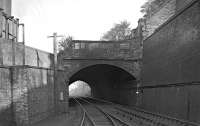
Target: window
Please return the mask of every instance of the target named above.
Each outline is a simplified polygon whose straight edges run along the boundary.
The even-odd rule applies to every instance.
[[[75,43],[75,49],[80,49],[80,43]]]

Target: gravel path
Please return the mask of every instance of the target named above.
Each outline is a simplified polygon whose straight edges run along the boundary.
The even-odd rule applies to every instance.
[[[35,124],[31,125],[32,126],[78,126],[76,125],[80,122],[81,116],[81,114],[79,110],[77,112],[77,108],[75,107],[70,107],[69,112],[69,113],[62,114],[58,115],[55,117],[50,117]]]

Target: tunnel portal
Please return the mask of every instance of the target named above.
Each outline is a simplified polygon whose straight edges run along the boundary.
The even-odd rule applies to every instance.
[[[102,64],[96,64],[98,65],[94,65],[86,67],[80,70],[74,74],[69,78],[69,84],[71,84],[76,81],[79,80],[83,81],[87,83],[88,83],[91,88],[91,96],[97,98],[99,98],[111,101],[117,103],[130,105],[135,104],[136,100],[136,92],[137,82],[135,77],[128,72],[124,70],[123,69],[112,65]]]

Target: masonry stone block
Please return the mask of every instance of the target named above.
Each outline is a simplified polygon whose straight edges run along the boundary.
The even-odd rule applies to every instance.
[[[13,100],[14,108],[15,120],[17,125],[21,125],[24,126],[29,125],[28,112],[28,90],[27,85],[28,81],[27,79],[28,77],[27,72],[29,72],[25,69],[21,68],[14,68],[12,69],[13,75]]]
[[[51,70],[45,69],[41,69],[26,67],[19,67],[17,68],[13,68],[14,84],[13,88],[15,89],[13,90],[14,96],[14,108],[16,121],[17,125],[24,125],[24,126],[32,124],[48,117],[54,114],[54,90],[53,79]]]
[[[0,39],[0,51],[1,55],[0,53],[1,59],[1,65],[5,65],[10,66],[8,65],[13,65],[13,46],[11,41],[9,40],[5,41],[4,39]]]
[[[183,9],[189,4],[195,0],[176,0],[176,10],[177,12],[181,10],[182,9]]]
[[[68,89],[69,79],[67,73],[64,71],[57,71],[56,76],[55,92],[55,96],[56,108],[56,113],[64,113],[68,112]]]
[[[176,0],[169,0],[165,2],[159,10],[158,10],[152,15],[146,18],[146,29],[145,29],[147,33],[144,34],[148,34],[145,37],[145,38],[149,36],[158,28],[175,14],[176,10]]]
[[[15,54],[14,52],[15,60],[15,65],[23,65],[24,55],[25,54],[23,54],[25,50],[25,46],[22,44],[15,44]]]

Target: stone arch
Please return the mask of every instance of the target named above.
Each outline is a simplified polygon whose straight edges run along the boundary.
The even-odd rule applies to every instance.
[[[129,89],[130,86],[135,87],[137,87],[137,79],[131,72],[126,70],[119,66],[114,64],[102,64],[96,63],[94,64],[90,64],[82,65],[81,67],[77,67],[72,73],[74,73],[67,77],[69,77],[69,84],[70,84],[78,80],[81,80],[88,83],[89,84],[91,88],[92,96],[99,98],[100,98],[124,104],[129,104],[130,100],[127,100],[131,97],[135,97],[135,89]]]
[[[116,62],[110,61],[98,61],[100,62],[95,61],[79,62],[81,61],[74,62],[76,61],[68,61],[70,62],[65,62],[65,64],[71,64],[71,66],[69,67],[65,67],[67,72],[68,78],[69,78],[79,71],[88,67],[96,65],[108,65],[120,68],[129,73],[136,78],[136,80],[140,81],[140,73],[141,71],[140,66],[140,62],[138,61],[132,62],[134,61],[114,61]]]
[[[103,66],[104,65],[117,68],[125,72],[127,72],[127,74],[130,74],[132,76],[137,80],[136,76],[135,78],[135,72],[134,74],[132,71],[125,68],[121,66],[113,64],[114,63],[107,64],[109,63],[103,64],[96,63],[94,64],[89,64],[76,68],[78,69],[73,69],[75,70],[71,72],[69,78],[73,77],[74,75],[82,70],[95,66],[101,66],[102,65]],[[74,82],[75,81],[69,83],[69,84]],[[86,82],[88,83],[87,80]]]

